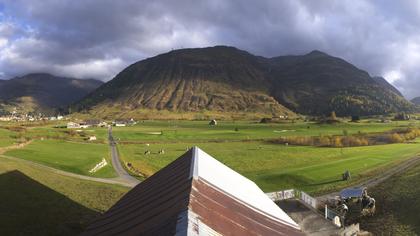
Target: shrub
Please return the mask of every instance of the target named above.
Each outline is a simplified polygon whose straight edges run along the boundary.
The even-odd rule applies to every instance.
[[[393,134],[388,135],[388,141],[391,143],[400,143],[404,142],[404,140],[402,136],[397,133],[393,133]]]

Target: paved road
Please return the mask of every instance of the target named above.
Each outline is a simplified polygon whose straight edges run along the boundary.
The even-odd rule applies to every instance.
[[[133,177],[125,170],[121,164],[116,146],[116,142],[113,137],[112,134],[112,127],[110,126],[108,130],[108,135],[109,143],[111,150],[112,164],[116,172],[120,179],[121,179],[129,184],[133,185],[134,186],[141,182],[137,179]]]

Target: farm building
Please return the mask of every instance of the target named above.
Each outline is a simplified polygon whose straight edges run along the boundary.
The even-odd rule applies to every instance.
[[[87,120],[83,122],[85,123],[84,124],[88,126],[89,127],[96,127],[100,126],[101,122],[100,120]]]
[[[134,125],[137,123],[133,120],[135,119],[117,119],[119,120],[115,120],[113,123],[114,126],[121,127],[132,125]]]
[[[67,124],[67,128],[70,128],[68,129],[73,128],[81,128],[80,124],[78,123],[72,122],[68,122]]]
[[[224,165],[195,146],[179,158],[131,190],[103,215],[91,224],[82,235],[303,235],[299,227],[287,214],[265,195],[263,191],[253,182]]]

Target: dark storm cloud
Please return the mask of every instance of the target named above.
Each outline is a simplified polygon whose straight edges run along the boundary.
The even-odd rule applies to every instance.
[[[420,95],[420,4],[416,1],[327,1],[269,0],[265,1],[223,0],[202,1],[190,0],[167,1],[109,0],[87,0],[83,1],[57,0],[30,1],[26,0],[0,0],[0,76],[6,78],[30,72],[44,71],[61,75],[108,80],[126,66],[138,60],[174,49],[186,47],[201,47],[221,44],[235,46],[266,57],[288,54],[301,54],[317,49],[345,59],[374,75],[382,75],[392,82],[408,97]]]

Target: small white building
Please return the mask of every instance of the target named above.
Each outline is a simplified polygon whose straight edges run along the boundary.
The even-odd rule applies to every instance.
[[[71,129],[72,128],[81,128],[80,124],[78,123],[72,122],[68,122],[67,124],[67,128]]]

